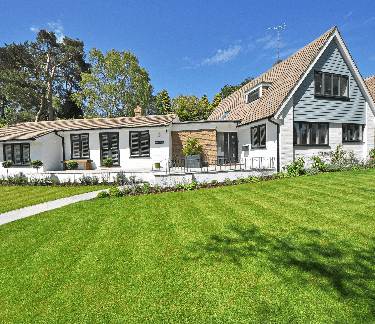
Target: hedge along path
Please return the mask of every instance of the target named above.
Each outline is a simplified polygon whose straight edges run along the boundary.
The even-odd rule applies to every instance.
[[[55,209],[81,201],[90,200],[96,198],[99,192],[106,191],[110,190],[108,188],[106,189],[98,190],[90,192],[59,199],[46,202],[31,206],[26,207],[19,209],[14,210],[3,213],[0,214],[0,226],[7,223],[20,219],[35,215],[43,212]]]

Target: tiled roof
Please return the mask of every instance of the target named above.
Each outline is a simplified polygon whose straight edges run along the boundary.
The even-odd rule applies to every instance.
[[[221,118],[225,112],[230,111],[224,120],[242,120],[241,125],[247,124],[254,121],[269,117],[277,111],[317,55],[331,35],[337,27],[335,26],[317,39],[283,61],[276,64],[269,70],[257,78],[253,80],[232,94],[222,101],[208,119],[211,120],[217,120]],[[246,104],[245,92],[263,81],[272,83],[268,90],[264,91],[259,99],[249,104]]]
[[[47,134],[54,131],[71,130],[107,129],[120,128],[148,127],[157,126],[166,126],[173,122],[177,118],[177,114],[171,114],[167,115],[154,115],[134,117],[101,118],[87,119],[62,120],[54,121],[30,122],[19,123],[17,125],[0,128],[0,141],[9,140],[23,140],[36,138]]]
[[[367,87],[374,102],[375,102],[375,75],[374,75],[364,79],[364,80]]]

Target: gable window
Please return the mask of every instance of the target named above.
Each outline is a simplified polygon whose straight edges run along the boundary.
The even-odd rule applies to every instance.
[[[101,164],[103,164],[103,160],[108,158],[112,158],[113,160],[113,165],[119,165],[119,134],[118,132],[114,132],[112,133],[100,133],[99,137],[100,137],[101,160]]]
[[[295,146],[302,145],[328,145],[329,125],[328,123],[313,123],[299,122],[295,122],[293,129],[293,142]]]
[[[349,79],[348,76],[341,75],[323,72],[315,71],[314,77],[315,83],[315,95],[319,96],[339,98],[348,98],[348,83]]]
[[[342,141],[345,142],[359,142],[363,141],[363,130],[364,126],[363,125],[353,124],[343,124],[342,127]]]
[[[29,165],[30,161],[30,144],[4,144],[4,161],[12,161],[14,165]]]
[[[266,146],[266,126],[264,123],[263,125],[259,125],[254,127],[251,127],[251,144],[252,148],[265,148]]]
[[[129,132],[130,150],[130,156],[133,157],[146,157],[150,156],[150,142],[149,131],[139,131],[137,132]]]
[[[261,89],[257,88],[258,89],[254,90],[248,94],[247,93],[246,103],[248,104],[258,99],[259,97],[259,90]]]
[[[78,134],[74,135],[71,135],[71,158],[74,159],[90,158],[89,149],[89,135],[87,134]]]

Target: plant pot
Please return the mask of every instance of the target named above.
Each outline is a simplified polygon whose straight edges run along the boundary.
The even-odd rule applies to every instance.
[[[200,168],[201,166],[201,155],[188,155],[186,156],[185,157],[185,167],[188,168]]]
[[[156,169],[160,169],[160,163],[154,163],[155,170]]]

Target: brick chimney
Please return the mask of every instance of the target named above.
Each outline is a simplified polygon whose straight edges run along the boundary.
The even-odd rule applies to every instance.
[[[137,118],[137,116],[141,116],[143,115],[143,111],[141,107],[138,105],[137,106],[134,110],[134,113]]]

